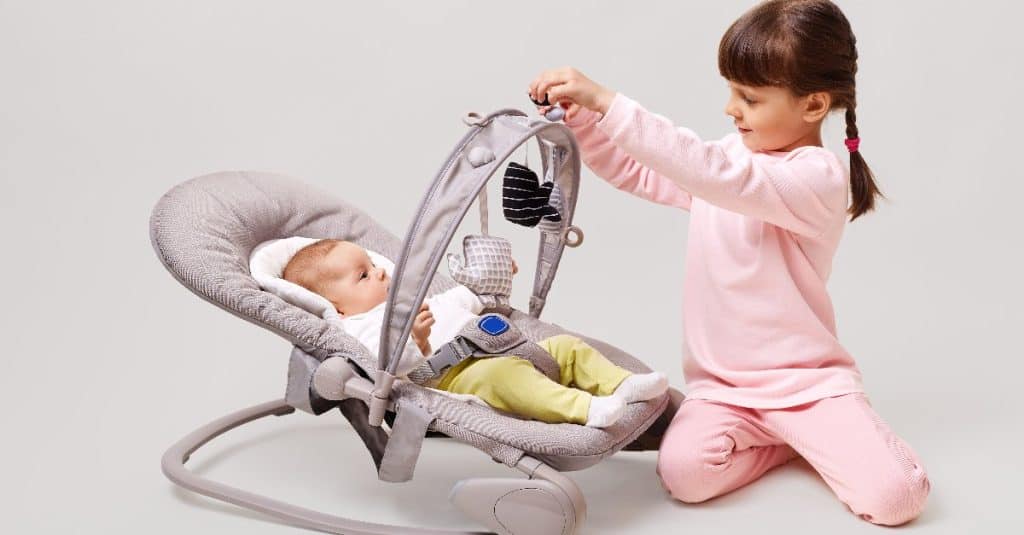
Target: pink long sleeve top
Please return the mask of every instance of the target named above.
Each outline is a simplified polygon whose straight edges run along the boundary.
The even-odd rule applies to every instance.
[[[835,154],[821,147],[807,146],[788,152],[751,152],[736,133],[710,143],[618,94],[604,116],[584,109],[568,123],[577,137],[585,165],[615,187],[654,202],[690,211],[690,220],[685,261],[683,318],[686,349],[682,366],[690,397],[761,409],[790,407],[837,395],[862,391],[861,376],[852,357],[837,341],[834,312],[826,285],[845,222],[848,197],[848,171]]]

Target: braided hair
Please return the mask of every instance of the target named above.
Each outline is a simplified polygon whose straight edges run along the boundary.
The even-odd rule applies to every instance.
[[[847,19],[838,6],[828,0],[768,0],[752,8],[733,23],[722,37],[718,55],[719,72],[728,80],[752,86],[774,86],[787,88],[798,97],[817,92],[827,92],[831,98],[831,109],[845,109],[846,145],[850,152],[850,183],[851,201],[848,210],[852,221],[875,207],[875,198],[882,195],[859,147],[859,132],[856,122],[856,84],[857,60],[856,39]]]

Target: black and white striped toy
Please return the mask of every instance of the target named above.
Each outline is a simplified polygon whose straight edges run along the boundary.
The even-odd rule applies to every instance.
[[[552,194],[555,186],[553,182],[540,183],[536,174],[526,166],[515,162],[509,162],[504,174],[503,189],[503,213],[506,220],[516,224],[528,227],[535,227],[543,220],[551,222],[561,222],[561,214],[552,199]]]

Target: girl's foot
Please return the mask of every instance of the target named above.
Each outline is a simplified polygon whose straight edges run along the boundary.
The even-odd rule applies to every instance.
[[[621,398],[626,403],[649,400],[657,397],[663,394],[668,388],[668,384],[667,377],[662,372],[653,372],[642,374],[633,374],[623,380],[613,393],[613,396]]]
[[[602,428],[610,426],[622,417],[625,411],[625,403],[621,397],[614,396],[592,396],[588,413],[587,420],[585,425],[591,427]]]

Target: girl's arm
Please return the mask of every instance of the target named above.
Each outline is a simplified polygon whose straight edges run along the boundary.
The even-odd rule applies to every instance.
[[[802,235],[819,236],[839,217],[845,216],[848,183],[844,173],[829,165],[828,161],[813,150],[795,151],[792,157],[774,164],[755,161],[749,151],[727,151],[722,142],[705,142],[689,129],[675,127],[668,119],[649,112],[625,96],[617,94],[605,114],[595,126],[616,145],[654,173],[659,173],[696,197],[728,210],[760,219]]]
[[[641,164],[620,148],[603,132],[595,126],[601,114],[582,108],[575,116],[565,121],[574,133],[579,143],[583,162],[599,176],[618,189],[651,201],[688,210],[691,204],[691,196],[674,182]]]

